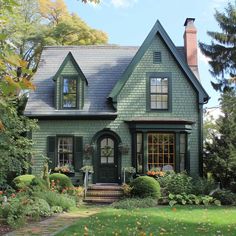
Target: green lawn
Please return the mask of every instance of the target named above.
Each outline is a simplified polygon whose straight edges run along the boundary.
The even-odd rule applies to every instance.
[[[236,235],[236,207],[213,207],[203,208],[205,207],[178,206],[173,208],[166,206],[161,206],[156,208],[128,210],[118,210],[107,207],[104,207],[101,212],[88,218],[81,219],[76,223],[58,234],[59,236],[66,235],[92,235],[98,236],[115,235],[129,235],[127,236],[136,235],[145,236],[168,235],[214,235],[218,236],[223,235]]]

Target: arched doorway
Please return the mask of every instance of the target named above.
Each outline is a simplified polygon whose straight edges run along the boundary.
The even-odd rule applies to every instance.
[[[121,167],[120,162],[120,155],[119,150],[118,148],[120,143],[120,139],[119,136],[112,131],[106,130],[102,130],[104,131],[101,131],[95,135],[94,140],[96,144],[96,151],[94,157],[94,182],[97,183],[119,183],[120,181],[120,171]]]

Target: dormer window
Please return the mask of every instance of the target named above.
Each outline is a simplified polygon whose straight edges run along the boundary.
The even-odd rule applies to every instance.
[[[62,81],[63,86],[62,103],[63,108],[77,108],[78,98],[77,100],[78,95],[77,90],[77,79],[74,77],[62,77],[63,83]]]
[[[87,80],[84,74],[73,56],[71,52],[69,52],[56,73],[53,79],[56,83],[55,84],[55,108],[58,110],[74,110],[72,109],[82,110],[84,106],[85,94],[85,88],[88,84]]]

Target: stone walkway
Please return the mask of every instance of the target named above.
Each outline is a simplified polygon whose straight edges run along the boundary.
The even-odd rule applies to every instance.
[[[56,234],[65,228],[66,228],[76,222],[78,219],[91,216],[91,215],[96,214],[99,210],[99,208],[87,208],[89,209],[79,210],[75,212],[65,213],[63,213],[58,215],[47,219],[43,221],[34,223],[28,224],[22,228],[11,232],[4,235],[7,236],[52,236]]]

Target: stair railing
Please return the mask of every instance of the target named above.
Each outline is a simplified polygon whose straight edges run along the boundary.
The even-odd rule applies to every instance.
[[[86,195],[88,187],[88,170],[86,170],[84,178],[84,197],[85,199]]]

